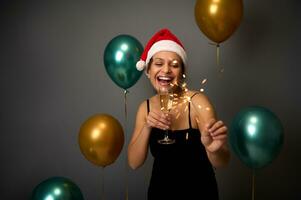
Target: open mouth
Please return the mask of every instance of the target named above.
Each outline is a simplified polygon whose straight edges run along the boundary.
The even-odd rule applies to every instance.
[[[159,85],[164,86],[170,85],[172,83],[173,79],[172,77],[168,76],[157,76],[157,83],[158,81]]]

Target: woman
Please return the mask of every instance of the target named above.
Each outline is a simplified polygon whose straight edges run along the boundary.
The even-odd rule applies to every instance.
[[[215,116],[214,109],[207,97],[204,94],[182,88],[179,83],[183,83],[183,77],[185,70],[187,58],[182,44],[175,35],[171,33],[168,29],[162,29],[153,36],[147,44],[139,62],[137,64],[137,69],[141,70],[146,67],[146,73],[152,85],[157,92],[162,88],[176,85],[173,92],[176,100],[171,111],[167,114],[162,112],[160,105],[160,100],[158,94],[143,102],[139,107],[136,118],[136,122],[132,137],[128,149],[128,158],[129,164],[132,169],[136,169],[142,166],[147,157],[149,147],[154,159],[151,179],[148,191],[148,199],[218,199],[218,190],[213,168],[224,166],[229,162],[230,154],[228,149],[226,140],[227,136],[227,128],[222,121],[218,121]],[[160,144],[158,141],[163,138],[166,130],[170,130],[169,137],[175,141],[173,144]]]

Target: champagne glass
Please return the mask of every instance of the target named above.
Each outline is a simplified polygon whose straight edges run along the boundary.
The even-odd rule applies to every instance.
[[[159,91],[160,103],[161,110],[164,114],[168,114],[172,108],[173,104],[173,94],[172,87],[170,86],[161,87],[163,86],[159,87]],[[158,140],[158,143],[163,144],[171,144],[175,143],[175,140],[170,138],[169,139],[168,133],[169,135],[169,131],[168,128],[165,132],[164,138],[160,140]]]

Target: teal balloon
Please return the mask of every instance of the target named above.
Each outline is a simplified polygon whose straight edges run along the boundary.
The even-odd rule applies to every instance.
[[[34,190],[33,191],[31,200],[84,200],[84,198],[79,187],[70,180],[66,178],[62,177],[53,177],[46,180],[45,180],[36,186]]]
[[[283,132],[284,130],[280,120],[273,112],[266,108],[259,106],[250,106],[240,111],[234,118],[231,124],[229,134],[229,142],[231,147],[234,152],[243,163],[250,168],[255,169],[263,168],[274,160],[280,152],[283,145],[284,136]]]
[[[109,76],[113,81],[116,84],[120,87],[126,90],[135,84],[139,79],[141,77],[142,71],[138,71],[136,68],[136,62],[140,60],[140,57],[143,51],[143,47],[141,43],[135,38],[129,35],[119,35],[112,39],[107,45],[104,52],[104,63],[106,71]]]

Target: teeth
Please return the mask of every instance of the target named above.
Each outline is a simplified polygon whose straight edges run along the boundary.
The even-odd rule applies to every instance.
[[[168,81],[172,79],[169,77],[158,77],[159,80],[165,80]]]

